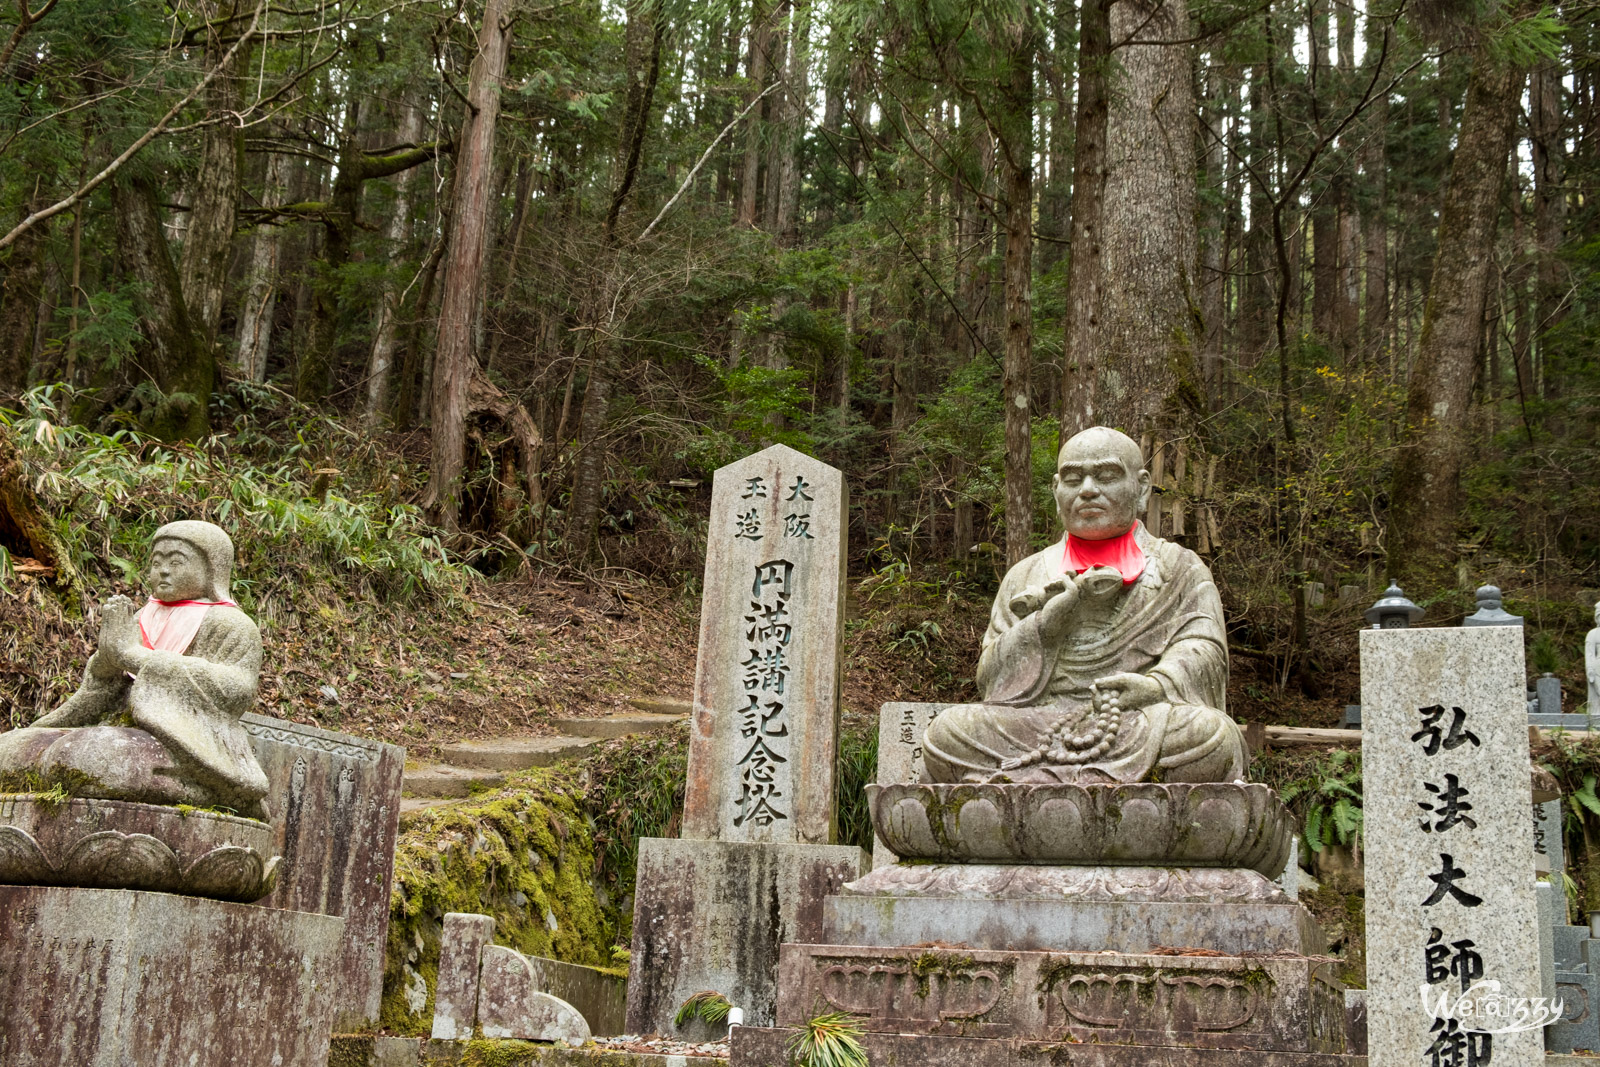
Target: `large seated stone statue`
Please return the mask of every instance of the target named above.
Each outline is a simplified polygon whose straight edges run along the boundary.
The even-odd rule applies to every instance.
[[[59,782],[77,797],[228,808],[244,816],[264,819],[268,780],[254,756],[239,718],[255,704],[263,649],[256,625],[229,598],[234,546],[224,530],[207,522],[181,521],[161,527],[152,540],[149,580],[152,597],[141,610],[122,595],[105,602],[98,646],[73,697],[30,727],[0,734],[0,779],[13,789],[26,778],[40,784]]]
[[[1097,426],[1072,437],[1060,450],[1052,488],[1066,535],[1061,541],[1015,565],[1004,578],[994,603],[976,676],[983,703],[947,707],[930,725],[923,740],[926,778],[934,782],[1093,783],[1171,782],[1232,782],[1243,777],[1247,758],[1240,728],[1226,713],[1227,645],[1221,602],[1207,566],[1189,549],[1151,535],[1139,520],[1152,489],[1139,447],[1121,432]]]

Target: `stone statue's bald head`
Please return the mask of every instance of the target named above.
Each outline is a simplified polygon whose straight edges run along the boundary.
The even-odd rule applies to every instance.
[[[1059,513],[1066,530],[1075,537],[1097,541],[1120,536],[1132,529],[1149,500],[1150,480],[1139,445],[1126,435],[1109,427],[1092,427],[1073,436],[1060,449],[1053,489]]]
[[[1067,440],[1062,446],[1058,454],[1058,467],[1071,452],[1074,456],[1081,457],[1104,454],[1108,450],[1117,454],[1123,461],[1130,471],[1136,472],[1144,468],[1144,459],[1137,443],[1124,433],[1110,427],[1096,426],[1081,431]]]

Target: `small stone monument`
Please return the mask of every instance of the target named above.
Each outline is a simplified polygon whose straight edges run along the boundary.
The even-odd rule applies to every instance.
[[[1488,626],[1524,626],[1524,618],[1504,612],[1501,590],[1494,585],[1486,585],[1478,588],[1475,595],[1478,611],[1464,619],[1462,625],[1467,627]]]
[[[818,939],[822,898],[866,870],[869,860],[860,849],[832,844],[848,514],[846,490],[840,471],[779,444],[716,471],[713,483],[682,838],[640,840],[626,1020],[629,1032],[675,1034],[674,1015],[690,996],[705,989],[722,993],[753,1025],[770,1025],[775,1018],[774,983],[779,943]]]
[[[1137,445],[1118,431],[1094,427],[1061,447],[1053,489],[1065,532],[1063,540],[1014,566],[1000,583],[977,669],[980,702],[954,705],[890,704],[880,711],[879,783],[866,788],[881,855],[899,858],[836,890],[823,901],[821,938],[783,944],[777,966],[777,1023],[736,1027],[731,1036],[731,1067],[781,1064],[798,1030],[823,1011],[854,1015],[871,1063],[994,1064],[1068,1062],[1078,1067],[1255,1062],[1281,1067],[1348,1067],[1344,1005],[1315,921],[1274,882],[1290,856],[1294,822],[1271,788],[1245,782],[1246,754],[1241,730],[1226,712],[1227,640],[1221,605],[1209,571],[1193,552],[1149,533],[1138,518],[1148,499],[1151,478]]]
[[[1541,1029],[1511,1029],[1518,997],[1525,1009],[1541,996],[1533,843],[1529,814],[1529,746],[1523,695],[1524,661],[1521,629],[1491,625],[1480,629],[1368,630],[1361,633],[1369,1051],[1373,1063],[1413,1064],[1451,1055],[1459,1062],[1528,1064],[1542,1061]],[[1499,982],[1496,996],[1481,982]]]
[[[256,626],[228,597],[234,547],[225,532],[208,522],[177,522],[158,529],[152,542],[149,581],[153,596],[141,610],[121,596],[104,604],[99,642],[76,694],[33,726],[0,735],[0,808],[0,928],[0,1062],[10,1067],[107,1067],[128,1063],[157,1067],[212,1063],[241,1067],[324,1062],[335,1010],[332,996],[344,920],[332,916],[248,906],[274,890],[279,863],[273,826],[266,822],[268,783],[240,719],[255,701],[262,650]]]

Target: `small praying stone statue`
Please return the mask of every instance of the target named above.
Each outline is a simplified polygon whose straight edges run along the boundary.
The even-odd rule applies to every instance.
[[[40,783],[61,782],[79,797],[228,808],[246,817],[264,818],[268,780],[256,760],[239,718],[255,704],[263,649],[256,624],[229,599],[234,547],[226,532],[210,522],[180,521],[159,528],[152,539],[149,578],[152,597],[141,609],[121,595],[104,603],[98,648],[89,661],[80,687],[65,703],[27,728],[0,734],[0,774],[12,778],[31,772]]]
[[[1585,661],[1587,681],[1587,714],[1592,715],[1600,715],[1600,601],[1597,601],[1594,610],[1594,619],[1597,626],[1587,634],[1585,645]]]
[[[1243,778],[1246,760],[1242,731],[1226,713],[1227,645],[1221,602],[1208,568],[1191,550],[1151,535],[1138,518],[1148,502],[1151,481],[1138,445],[1119,431],[1097,426],[1072,437],[1061,449],[1052,488],[1066,533],[1063,540],[1020,562],[1006,574],[995,600],[976,675],[983,703],[948,707],[931,723],[924,736],[925,773],[932,782],[1230,782]]]

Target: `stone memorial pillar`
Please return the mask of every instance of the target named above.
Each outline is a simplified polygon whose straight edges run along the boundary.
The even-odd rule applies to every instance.
[[[846,489],[840,471],[780,444],[716,471],[713,482],[682,838],[640,841],[626,1024],[631,1032],[673,1034],[676,1010],[694,993],[712,989],[726,996],[750,1025],[770,1025],[775,1017],[775,983],[779,943],[815,941],[821,933],[822,900],[868,867],[861,849],[832,845],[847,536]]]
[[[1516,627],[1363,630],[1361,637],[1370,1057],[1373,1064],[1490,1063],[1503,1067],[1542,1063],[1543,1043],[1537,1011],[1541,987],[1532,837],[1529,819],[1529,751],[1523,691],[1523,634]],[[1510,1029],[1517,1007],[1534,1012],[1532,1029]]]

